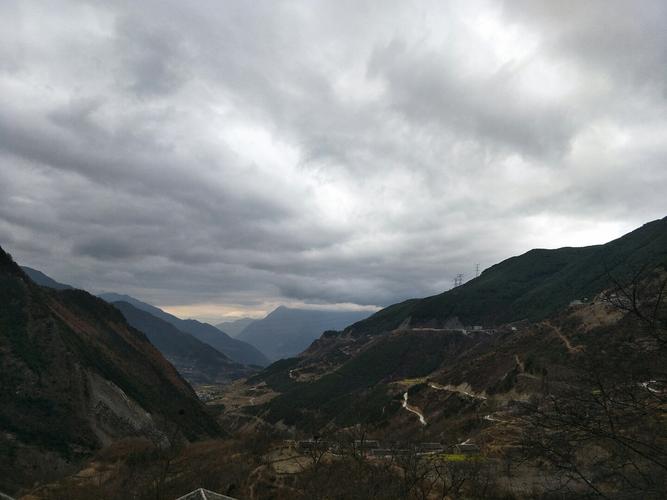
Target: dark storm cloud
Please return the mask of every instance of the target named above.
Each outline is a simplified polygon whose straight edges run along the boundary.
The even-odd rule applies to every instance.
[[[374,53],[369,65],[370,75],[380,77],[386,81],[388,102],[392,108],[415,124],[428,124],[433,122],[462,138],[473,137],[483,143],[488,142],[512,151],[539,156],[561,155],[566,152],[576,127],[567,111],[557,105],[516,97],[517,88],[514,80],[520,73],[520,68],[503,67],[485,77],[461,75],[458,67],[435,52],[411,51],[400,41],[394,41]]]
[[[89,289],[129,293],[163,305],[205,307],[214,315],[266,309],[280,303],[381,305],[446,289],[459,271],[470,277],[478,261],[483,267],[528,248],[601,242],[665,213],[667,142],[667,10],[663,2],[422,2],[414,6],[398,2],[146,2],[4,2],[0,8],[0,242],[23,263]]]
[[[120,241],[116,239],[98,238],[75,244],[73,248],[73,253],[92,257],[98,259],[122,259],[136,256],[144,253],[141,248],[137,248],[128,241]]]
[[[664,26],[667,15],[667,3],[656,1],[632,2],[621,0],[596,0],[584,2],[569,0],[559,2],[520,0],[505,2],[504,7],[510,20],[526,23],[542,30],[548,35],[548,43],[544,45],[545,50],[563,54],[575,60],[581,65],[606,74],[613,78],[616,85],[623,84],[638,88],[654,85],[663,90],[667,90],[667,31]]]
[[[118,19],[116,23],[116,51],[123,56],[121,60],[125,78],[119,78],[119,86],[123,86],[140,97],[148,97],[173,93],[188,80],[186,61],[191,57],[183,37],[179,31],[169,26],[148,26],[132,16],[126,16]]]

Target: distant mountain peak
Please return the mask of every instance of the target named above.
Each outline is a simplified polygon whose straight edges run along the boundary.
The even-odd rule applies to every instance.
[[[246,317],[244,318],[240,318],[232,321],[222,322],[215,325],[215,327],[231,336],[235,338],[249,325],[257,319]]]
[[[263,319],[254,321],[250,324],[239,334],[238,338],[254,345],[273,359],[291,357],[303,351],[326,330],[339,330],[368,316],[370,312],[362,311],[340,311],[309,309],[294,309],[281,305],[275,309]]]

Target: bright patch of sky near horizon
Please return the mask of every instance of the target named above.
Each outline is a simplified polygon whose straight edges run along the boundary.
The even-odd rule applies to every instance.
[[[476,262],[483,268],[534,247],[578,246],[606,242],[667,213],[667,6],[663,1],[471,1],[406,3],[389,1],[194,2],[162,1],[9,1],[0,4],[0,244],[22,263],[42,270],[56,279],[96,291],[127,293],[181,315],[209,320],[262,315],[279,304],[301,307],[364,308],[369,310],[412,297],[429,295],[449,288],[456,273],[473,276]]]

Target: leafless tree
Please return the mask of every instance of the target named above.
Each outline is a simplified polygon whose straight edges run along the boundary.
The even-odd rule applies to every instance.
[[[617,324],[596,333],[582,352],[572,354],[571,376],[551,381],[541,398],[524,405],[523,428],[523,448],[527,458],[544,462],[559,480],[554,488],[606,498],[615,498],[622,494],[629,498],[662,498],[667,488],[667,428],[665,424],[667,401],[667,334],[665,309],[665,293],[667,282],[664,271],[640,269],[630,273],[625,281],[609,274],[610,288],[603,295],[605,301],[625,314]]]

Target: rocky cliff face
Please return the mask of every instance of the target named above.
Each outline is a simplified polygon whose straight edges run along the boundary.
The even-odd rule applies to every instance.
[[[119,438],[130,436],[148,436],[164,440],[175,428],[189,440],[215,435],[220,431],[214,419],[209,416],[191,388],[142,333],[129,326],[120,312],[102,300],[80,290],[54,290],[37,286],[0,248],[0,490],[8,491],[60,475],[97,449]]]

